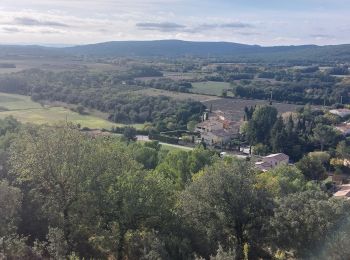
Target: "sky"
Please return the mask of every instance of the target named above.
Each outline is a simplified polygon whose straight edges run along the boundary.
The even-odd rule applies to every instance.
[[[0,44],[76,45],[109,41],[177,39],[195,41],[224,41],[267,46],[313,44],[322,45],[350,43],[350,0],[200,0],[0,0]]]

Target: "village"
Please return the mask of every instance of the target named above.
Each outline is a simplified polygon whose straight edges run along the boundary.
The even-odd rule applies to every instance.
[[[231,118],[237,118],[233,111],[225,111],[225,112],[218,110],[211,111],[207,109],[203,114],[202,121],[196,126],[196,130],[200,135],[200,140],[210,147],[222,149],[220,155],[221,157],[232,156],[245,159],[249,159],[253,161],[256,168],[263,172],[268,171],[282,165],[292,165],[292,162],[287,154],[281,153],[272,153],[264,156],[254,155],[251,147],[242,144],[239,148],[239,152],[234,152],[223,149],[228,143],[235,139],[237,140],[241,134],[241,127],[244,122],[243,117],[240,121],[236,121]],[[336,186],[334,197],[350,198],[350,191],[349,176],[345,174],[336,174],[332,172],[328,172],[329,177]],[[349,119],[350,113],[350,109],[344,108],[332,109],[326,112],[340,118],[340,122],[334,125],[334,129],[346,137],[350,135],[350,123]],[[348,168],[350,165],[350,161],[345,159],[339,163]]]

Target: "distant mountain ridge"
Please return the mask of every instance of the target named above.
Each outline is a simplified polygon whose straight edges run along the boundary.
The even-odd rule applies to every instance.
[[[337,61],[350,62],[350,44],[322,46],[312,45],[288,46],[281,46],[265,47],[257,45],[253,45],[225,42],[196,42],[176,40],[158,40],[156,41],[117,41],[60,48],[36,46],[18,46],[0,45],[0,55],[8,54],[29,55],[68,55],[98,57],[159,57],[174,58],[190,56],[190,57],[215,58],[222,58],[235,60],[260,61],[291,61],[295,60],[306,61]]]

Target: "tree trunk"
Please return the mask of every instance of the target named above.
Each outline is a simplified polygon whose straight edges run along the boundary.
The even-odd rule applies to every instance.
[[[122,230],[120,232],[120,236],[118,241],[117,256],[117,260],[123,260],[124,256],[124,242],[126,231]]]
[[[241,225],[239,225],[235,227],[237,243],[236,250],[236,259],[243,259],[244,255],[243,252],[244,240],[243,229]]]
[[[70,241],[70,232],[69,215],[67,207],[66,209],[65,207],[63,211],[64,223],[63,229],[64,235],[64,237],[67,243],[68,248],[68,252],[70,252],[72,248],[72,245]]]

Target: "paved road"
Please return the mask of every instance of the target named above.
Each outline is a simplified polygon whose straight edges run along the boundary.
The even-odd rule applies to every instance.
[[[170,146],[176,148],[189,150],[193,150],[195,148],[183,146],[181,145],[172,144],[160,142],[158,143],[165,146]],[[148,136],[142,135],[138,135],[136,136],[137,140],[138,141],[142,141],[146,142],[151,141]]]

